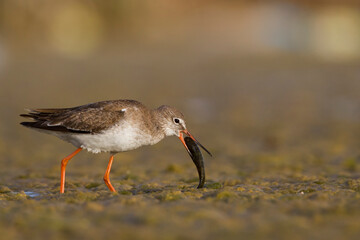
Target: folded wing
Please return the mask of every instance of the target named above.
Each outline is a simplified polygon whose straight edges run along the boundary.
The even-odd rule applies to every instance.
[[[105,101],[72,108],[44,109],[32,109],[26,114],[21,114],[20,116],[34,120],[30,122],[21,122],[21,124],[27,127],[51,131],[78,133],[90,134],[100,132],[109,128],[120,122],[124,117],[125,113],[124,108],[126,101]]]

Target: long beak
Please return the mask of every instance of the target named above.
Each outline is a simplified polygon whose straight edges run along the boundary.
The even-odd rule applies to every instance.
[[[185,130],[180,131],[180,133],[179,138],[185,147],[190,156],[192,156],[192,155],[184,140],[184,138],[183,134],[186,134],[188,136],[194,141],[205,151],[212,157],[212,154],[200,143],[191,135],[189,131],[185,129]]]

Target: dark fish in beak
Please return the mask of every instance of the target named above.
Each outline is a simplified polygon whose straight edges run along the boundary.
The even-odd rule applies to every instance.
[[[183,134],[186,134],[188,136],[198,145],[212,157],[212,154],[198,141],[192,136],[188,130],[184,130],[180,131],[179,139],[181,140],[191,157],[191,154],[185,142],[184,143],[184,138]]]
[[[199,177],[199,184],[197,188],[203,188],[205,181],[205,170],[204,165],[203,156],[200,150],[199,146],[203,148],[210,156],[212,156],[210,152],[203,146],[186,130],[185,130],[181,132],[179,137],[193,161],[197,169]],[[189,136],[186,136],[184,139],[183,133],[184,133]]]
[[[203,157],[201,152],[198,146],[194,140],[189,137],[185,137],[184,140],[186,144],[189,154],[191,157],[197,169],[199,177],[199,184],[197,188],[203,188],[205,181],[205,171]]]

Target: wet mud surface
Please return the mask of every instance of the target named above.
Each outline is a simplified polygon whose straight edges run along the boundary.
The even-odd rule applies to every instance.
[[[215,61],[190,62],[186,59],[178,64],[159,61],[159,69],[148,62],[130,64],[119,71],[112,56],[87,64],[86,70],[74,68],[72,63],[44,59],[34,63],[30,59],[12,63],[2,75],[2,79],[7,79],[1,91],[0,156],[0,237],[7,239],[238,239],[360,239],[360,167],[359,88],[359,71],[355,64],[341,66],[311,62],[285,61],[280,64],[265,61],[252,65],[241,60],[227,58]],[[18,116],[26,107],[65,107],[101,100],[134,97],[152,108],[165,103],[176,106],[185,114],[189,131],[212,152],[213,158],[203,152],[206,180],[203,188],[198,189],[198,172],[178,138],[168,138],[156,145],[116,155],[110,176],[117,193],[110,193],[102,179],[108,160],[109,154],[93,155],[84,151],[72,159],[67,166],[65,194],[59,195],[60,160],[73,151],[73,147],[53,137],[23,128],[18,124],[21,120]],[[106,73],[92,66],[106,67],[114,75],[106,77],[100,85],[96,80]],[[127,73],[126,81],[115,81],[126,77],[123,69],[142,69],[141,73],[132,75]],[[193,86],[183,93],[172,85],[180,81],[187,86]],[[31,84],[21,79],[32,79]],[[153,91],[144,91],[153,85]],[[51,69],[51,74],[45,71]]]

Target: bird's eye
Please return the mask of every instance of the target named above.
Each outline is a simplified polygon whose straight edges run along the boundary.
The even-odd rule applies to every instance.
[[[177,118],[174,118],[174,122],[177,124],[181,123],[179,122],[181,121]]]

